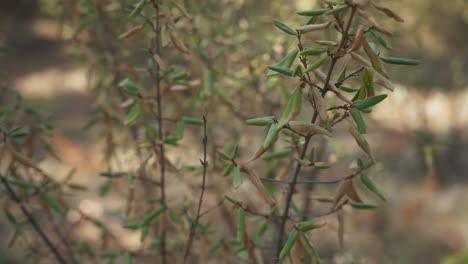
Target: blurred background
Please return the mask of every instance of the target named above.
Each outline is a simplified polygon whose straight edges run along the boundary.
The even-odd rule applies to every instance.
[[[336,238],[336,218],[330,217],[330,225],[312,237],[325,263],[468,263],[468,132],[468,19],[468,2],[464,0],[439,1],[433,0],[394,1],[387,4],[405,19],[404,25],[382,17],[381,23],[395,32],[387,55],[420,59],[422,63],[416,67],[393,66],[387,68],[397,89],[367,118],[369,131],[367,137],[374,149],[379,164],[373,172],[374,179],[388,199],[373,211],[346,211],[345,250],[339,253]],[[144,56],[136,50],[147,45],[148,36],[137,36],[122,40],[117,37],[136,24],[126,18],[132,1],[18,0],[0,2],[0,62],[1,104],[7,104],[11,98],[4,95],[16,90],[22,96],[25,104],[49,114],[54,133],[46,140],[53,145],[60,160],[46,156],[40,163],[41,168],[62,176],[76,167],[75,181],[88,189],[84,192],[68,198],[73,207],[79,208],[106,222],[124,247],[134,249],[140,248],[139,234],[121,228],[121,211],[126,198],[118,189],[103,197],[101,192],[106,181],[98,176],[106,167],[103,160],[106,139],[99,127],[83,130],[95,112],[96,106],[109,99],[103,91],[115,88],[117,82],[128,76],[138,76],[138,70],[145,65]],[[266,66],[282,58],[294,45],[294,39],[288,38],[271,25],[275,17],[291,25],[305,19],[294,15],[297,10],[311,9],[318,6],[317,0],[241,0],[201,1],[187,0],[178,2],[192,15],[193,21],[181,25],[176,36],[196,51],[189,55],[167,51],[164,61],[187,72],[190,84],[169,86],[164,111],[170,117],[208,115],[210,139],[214,149],[222,149],[238,140],[240,144],[240,155],[247,158],[263,140],[264,131],[246,126],[242,120],[279,111],[282,98],[280,87],[287,87],[288,83],[278,79],[266,79]],[[187,165],[197,166],[202,153],[200,131],[189,127],[178,149],[169,149],[169,156],[176,167]],[[359,152],[350,137],[343,135],[326,151],[330,162],[338,161],[335,170],[319,176],[326,179],[338,171],[347,169],[352,156]],[[6,219],[0,217],[0,263],[22,263],[21,243],[10,247],[6,238],[12,235]],[[187,186],[168,187],[171,203],[175,206],[193,198],[199,191],[191,186],[201,178],[187,179],[181,176],[173,181],[188,181]],[[77,241],[96,242],[99,238],[96,228],[83,223],[74,235]],[[207,208],[217,203],[221,194],[230,189],[228,183],[207,195]],[[217,95],[199,97],[211,72]],[[209,219],[230,226],[227,214],[214,212]],[[118,156],[132,166],[132,153],[119,149]],[[232,194],[240,197],[248,195],[249,189]],[[213,182],[226,180],[212,173]],[[258,165],[258,171],[267,171],[268,165]],[[124,136],[120,148],[130,142]],[[74,215],[69,213],[68,219],[72,224]],[[318,193],[330,190],[317,188]],[[1,204],[7,199],[3,193]],[[167,130],[175,127],[169,124]]]

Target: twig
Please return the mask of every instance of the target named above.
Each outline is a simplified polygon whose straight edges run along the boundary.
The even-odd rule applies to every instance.
[[[154,80],[156,84],[157,95],[156,100],[157,114],[158,132],[158,139],[163,143],[163,130],[162,123],[163,125],[162,116],[163,116],[162,111],[161,88],[160,66],[158,61],[154,60],[153,55],[152,57],[155,67],[155,71],[152,75]],[[158,144],[159,151],[160,177],[160,188],[161,196],[160,203],[162,208],[166,209],[166,205],[165,174],[165,148],[164,144]],[[161,56],[160,49],[161,51],[161,36],[160,32],[161,28],[160,22],[160,10],[161,0],[151,0],[152,5],[156,12],[156,20],[155,27],[153,27],[155,44],[155,49],[154,53],[158,56]],[[163,227],[160,234],[160,242],[161,264],[167,264],[166,239],[166,228]]]
[[[66,264],[67,262],[56,247],[53,244],[30,213],[15,192],[11,187],[8,182],[4,176],[0,174],[0,179],[2,183],[5,187],[11,198],[13,200],[17,203],[25,217],[26,217],[28,221],[46,244],[50,250],[54,255],[59,263]]]
[[[288,191],[286,198],[286,202],[285,207],[281,221],[279,232],[279,238],[277,244],[276,253],[275,255],[278,260],[282,247],[284,238],[286,224],[288,217],[289,211],[290,205],[291,207],[292,198],[299,174],[302,167],[300,163],[297,163]],[[352,9],[345,32],[343,34],[338,48],[336,52],[340,54],[347,40],[351,24],[353,19],[356,12],[356,7],[352,7]],[[342,57],[340,56],[332,56],[332,61],[328,71],[326,79],[324,83],[324,87],[321,93],[323,98],[329,90],[328,86],[330,82],[331,76],[337,61]],[[304,159],[309,143],[310,143],[311,135],[308,135],[305,140],[304,146],[302,151],[300,155],[300,159]],[[317,119],[318,113],[316,110],[311,122],[314,123]]]
[[[198,225],[199,220],[201,216],[201,209],[203,201],[205,191],[206,181],[206,177],[208,164],[207,159],[207,144],[208,140],[207,135],[207,120],[205,116],[203,116],[203,121],[204,135],[202,140],[203,144],[203,160],[200,160],[201,164],[203,168],[202,181],[201,191],[196,215],[195,219],[192,223],[189,235],[185,249],[184,258],[184,263],[186,263],[190,252],[196,229]]]

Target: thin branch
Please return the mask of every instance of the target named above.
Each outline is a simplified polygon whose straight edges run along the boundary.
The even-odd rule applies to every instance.
[[[289,211],[291,204],[294,191],[302,165],[298,162],[294,171],[291,183],[289,185],[288,192],[286,198],[286,202],[285,207],[281,221],[279,232],[279,238],[277,244],[276,253],[275,255],[278,260],[282,248],[285,232],[286,223],[288,218]],[[349,19],[347,23],[346,29],[342,36],[339,46],[335,54],[343,53],[341,52],[347,40],[351,24],[353,19],[356,12],[356,7],[352,7],[352,10]],[[324,83],[324,88],[321,94],[323,98],[329,90],[328,86],[330,82],[332,74],[337,61],[343,56],[332,56],[332,61],[328,71],[326,79]],[[312,136],[308,135],[305,140],[304,146],[302,151],[300,155],[300,159],[304,159],[309,144]],[[315,123],[317,119],[318,113],[316,110],[311,122]]]
[[[152,57],[155,66],[155,70],[152,75],[156,85],[156,90],[157,94],[156,101],[157,112],[158,134],[158,139],[163,143],[163,130],[161,90],[161,84],[160,67],[159,62]],[[160,188],[161,196],[160,201],[161,207],[165,210],[167,206],[166,203],[165,175],[165,148],[164,144],[158,144],[159,152],[160,178]],[[160,13],[161,0],[150,0],[156,13],[156,20],[155,27],[153,29],[155,35],[154,39],[155,43],[155,48],[154,52],[157,56],[161,56],[161,36],[160,32],[161,28]],[[160,242],[161,264],[167,264],[166,239],[166,228],[163,227],[160,231]]]
[[[24,215],[47,246],[57,259],[58,263],[65,264],[68,262],[65,259],[44,232],[23,203],[9,184],[5,177],[0,174],[0,179],[10,196],[12,200],[16,202]]]
[[[198,206],[196,215],[195,219],[192,223],[189,235],[185,249],[184,258],[184,263],[186,263],[188,259],[188,256],[190,252],[196,229],[198,225],[201,214],[201,210],[205,191],[206,181],[206,177],[208,164],[207,159],[207,144],[208,140],[207,133],[207,120],[205,116],[203,116],[203,121],[204,135],[202,140],[203,144],[203,160],[200,160],[201,164],[203,168],[202,179],[202,183]]]

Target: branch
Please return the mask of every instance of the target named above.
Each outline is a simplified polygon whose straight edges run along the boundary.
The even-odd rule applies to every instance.
[[[191,249],[192,244],[195,234],[196,228],[198,225],[200,217],[202,216],[201,211],[205,190],[206,184],[206,177],[208,164],[207,159],[207,144],[208,140],[207,135],[207,121],[205,116],[203,116],[203,121],[204,135],[202,140],[203,144],[204,151],[203,156],[203,160],[200,160],[201,164],[203,168],[202,181],[201,191],[196,215],[195,219],[192,223],[184,254],[184,263],[186,263]]]
[[[281,253],[283,243],[286,224],[288,217],[289,211],[291,204],[294,191],[301,168],[301,164],[297,163],[292,179],[291,183],[289,185],[288,192],[286,198],[286,202],[285,207],[281,221],[279,232],[279,238],[277,243],[276,254],[276,258],[279,259],[280,251]],[[340,53],[344,46],[347,40],[351,24],[353,19],[356,12],[356,7],[352,7],[352,11],[347,24],[346,29],[342,36],[339,46],[336,53]],[[327,75],[321,95],[324,97],[328,91],[328,86],[330,82],[333,71],[337,61],[342,57],[333,55],[331,64],[329,69]],[[305,140],[304,146],[302,151],[300,155],[300,159],[304,158],[307,151],[308,146],[310,142],[312,135],[308,135]],[[318,113],[316,110],[312,119],[313,124],[317,119]]]
[[[4,176],[0,174],[0,179],[3,185],[4,185],[12,200],[16,202],[24,215],[47,246],[54,255],[59,263],[66,264],[67,262],[56,247],[53,244],[30,213],[15,192],[11,187],[8,182]]]

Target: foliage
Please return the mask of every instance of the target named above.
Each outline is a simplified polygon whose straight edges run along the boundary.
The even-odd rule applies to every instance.
[[[386,68],[387,63],[409,66],[420,64],[416,59],[401,58],[386,39],[394,34],[378,22],[373,14],[381,13],[400,23],[403,19],[389,8],[364,0],[324,1],[318,9],[297,11],[300,20],[284,22],[278,19],[272,21],[271,27],[285,55],[267,67],[262,60],[275,48],[250,43],[248,36],[240,34],[232,44],[227,41],[236,28],[220,28],[207,3],[152,0],[91,1],[83,0],[63,3],[64,24],[72,28],[68,52],[89,69],[90,89],[95,99],[88,122],[83,126],[83,130],[98,129],[105,143],[104,160],[106,169],[98,174],[106,181],[99,189],[99,195],[103,197],[119,191],[127,202],[121,227],[140,233],[141,248],[133,252],[120,245],[106,222],[88,215],[66,199],[69,194],[86,191],[85,187],[72,184],[73,170],[60,182],[36,165],[45,155],[56,156],[45,138],[54,134],[48,118],[35,110],[23,108],[20,96],[10,105],[2,105],[1,126],[3,139],[1,179],[4,187],[3,194],[18,204],[20,211],[12,209],[10,204],[4,207],[4,215],[13,228],[12,247],[28,223],[33,226],[41,239],[60,263],[82,263],[104,259],[111,263],[119,259],[128,263],[141,261],[149,254],[156,254],[162,264],[170,261],[201,262],[204,258],[216,261],[222,257],[263,262],[280,262],[289,258],[292,262],[313,261],[320,264],[321,259],[315,245],[320,244],[320,239],[312,238],[313,230],[326,227],[327,221],[317,221],[318,217],[338,216],[339,245],[343,245],[344,208],[349,206],[356,210],[374,209],[378,206],[362,200],[360,192],[367,190],[383,201],[386,197],[372,180],[372,168],[376,162],[371,146],[365,138],[367,132],[366,115],[387,98],[383,90],[393,91],[394,87]],[[325,163],[324,145],[333,142],[336,128],[342,123],[364,153],[354,159],[354,166],[335,180],[320,181],[307,175],[315,175],[320,171],[331,170],[334,164]],[[263,143],[251,139],[257,150],[247,159],[235,135],[228,131],[222,131],[229,144],[222,145],[211,130],[216,124],[239,123],[240,119],[248,125],[266,127]],[[174,164],[167,154],[170,146],[183,153],[184,132],[188,129],[203,134],[201,166],[182,166]],[[250,194],[268,208],[265,212],[250,205],[248,199],[232,198],[228,189],[222,189],[216,206],[203,210],[204,195],[212,190],[206,186],[226,185],[227,181],[235,190],[250,185],[256,190]],[[92,244],[63,235],[69,227],[66,220],[71,211],[100,230],[102,243]],[[182,172],[186,176],[202,176],[191,188],[197,190],[197,201],[174,205],[168,198],[168,191]],[[228,208],[236,229],[233,235],[223,231],[222,227],[204,220],[203,216],[220,208]],[[234,45],[266,48],[257,56],[241,52],[234,56],[240,61],[249,61],[239,69],[224,61]],[[311,199],[314,185],[335,185],[334,195]],[[138,158],[137,164],[123,164],[118,157],[119,151],[127,151]],[[327,204],[324,213],[311,213],[312,202]],[[230,120],[207,111],[231,111],[235,117]],[[292,169],[285,180],[273,172],[283,167]],[[49,226],[59,241],[51,240],[44,230]],[[244,100],[258,94],[260,101],[247,104]],[[226,82],[238,82],[237,89],[225,89]],[[257,108],[272,110],[256,117]],[[35,220],[37,215],[53,220],[49,222]],[[260,23],[257,16],[248,16],[252,23]],[[232,16],[235,6],[221,14]],[[264,244],[274,242],[274,249],[264,248]],[[262,162],[270,169],[258,172]],[[38,243],[27,250],[33,255]],[[37,198],[37,205],[31,203],[32,197]],[[23,115],[31,116],[25,123]],[[307,187],[298,191],[300,184]],[[287,186],[284,195],[281,186]],[[302,202],[296,199],[301,194]]]

